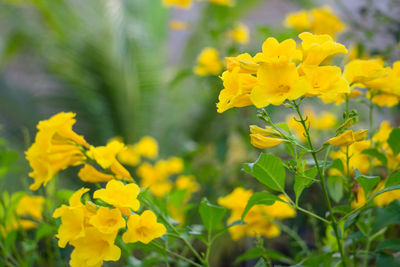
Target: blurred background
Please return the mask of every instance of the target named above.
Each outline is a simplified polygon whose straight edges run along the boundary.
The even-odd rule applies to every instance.
[[[328,5],[347,24],[347,30],[337,37],[340,42],[357,48],[358,54],[373,56],[379,54],[389,62],[399,59],[400,21],[400,0],[338,0],[334,1],[292,0],[236,0],[236,5],[232,7],[215,5],[206,1],[196,1],[191,9],[165,8],[160,0],[0,0],[0,137],[8,141],[6,146],[18,152],[18,170],[1,181],[10,192],[27,187],[31,181],[25,174],[30,170],[23,153],[32,142],[36,132],[36,124],[56,113],[71,111],[77,113],[77,123],[73,129],[93,145],[103,145],[112,137],[121,136],[126,143],[135,143],[143,136],[148,135],[158,139],[162,158],[173,155],[184,157],[187,171],[195,175],[202,184],[202,195],[206,195],[215,203],[216,198],[230,193],[235,186],[244,184],[248,188],[254,187],[255,179],[246,179],[241,171],[241,163],[253,161],[259,153],[249,147],[248,124],[258,124],[253,107],[230,110],[222,114],[217,113],[216,104],[222,83],[218,76],[196,76],[193,71],[197,57],[204,47],[213,47],[217,49],[221,58],[247,52],[253,55],[261,49],[262,42],[271,35],[280,40],[296,36],[295,32],[282,26],[287,13]],[[248,26],[250,31],[250,43],[239,44],[226,37],[228,33],[238,22]],[[174,19],[186,23],[186,29],[181,30],[171,29],[170,24]],[[275,108],[276,122],[288,115]],[[229,258],[233,250],[225,249],[220,258]],[[72,177],[69,187],[76,187],[80,180]],[[286,240],[277,240],[275,246],[286,244]]]

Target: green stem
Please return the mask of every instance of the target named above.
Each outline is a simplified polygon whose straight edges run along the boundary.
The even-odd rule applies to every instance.
[[[343,267],[347,267],[345,254],[344,250],[339,233],[337,222],[335,217],[333,213],[331,202],[329,197],[326,185],[325,180],[324,174],[322,172],[318,161],[317,156],[312,143],[308,128],[306,125],[305,121],[299,108],[299,105],[295,102],[297,101],[292,101],[293,105],[295,108],[299,116],[301,124],[302,124],[305,131],[306,136],[312,156],[314,160],[317,170],[318,173],[321,180],[321,184],[325,198],[328,208],[331,219],[331,223],[335,234],[339,250],[339,251],[341,255]]]
[[[332,223],[331,222],[327,220],[312,212],[302,208],[298,206],[295,206],[295,208],[307,214],[324,222],[328,224]]]
[[[194,266],[201,267],[203,267],[203,265],[197,263],[187,258],[172,251],[168,250],[168,249],[161,246],[155,242],[153,242],[153,246],[154,245],[159,248],[159,249],[164,250],[168,253]]]

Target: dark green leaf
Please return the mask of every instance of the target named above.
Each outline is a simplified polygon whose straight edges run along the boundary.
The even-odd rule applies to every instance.
[[[315,177],[317,173],[317,168],[310,168],[312,169],[305,170],[304,173],[296,173],[294,180],[294,190],[296,197],[296,202],[297,204],[298,200],[302,193],[304,189],[310,186],[314,181]]]
[[[393,129],[389,136],[388,141],[387,141],[393,152],[395,157],[400,151],[400,128],[396,128],[394,129]]]
[[[398,238],[394,238],[392,239],[388,239],[383,241],[379,243],[376,249],[376,251],[387,250],[400,251],[400,239]]]
[[[349,217],[346,218],[344,226],[344,229],[346,229],[355,224],[357,221],[361,212],[361,210],[359,210],[357,211],[349,216]]]
[[[235,262],[236,264],[241,262],[245,260],[257,258],[262,257],[260,256],[264,255],[264,249],[262,248],[256,247],[247,251],[236,259]]]
[[[244,165],[244,170],[248,173],[257,178],[258,180],[269,188],[280,192],[284,192],[285,182],[285,170],[282,163],[281,159],[271,154],[267,154],[261,153],[259,157],[256,162],[252,163],[248,163]]]
[[[385,188],[387,188],[394,185],[399,185],[400,183],[400,172],[395,172],[397,173],[393,173],[388,179],[388,180],[385,185]]]
[[[391,254],[387,254],[382,252],[378,252],[377,255],[376,266],[384,266],[391,267],[400,266],[400,258],[397,256],[396,258],[395,256]]]
[[[376,217],[376,222],[373,228],[373,232],[375,232],[387,226],[400,223],[400,202],[397,200],[393,201],[389,205],[384,208],[380,210],[378,210],[378,213]]]
[[[369,155],[376,158],[385,166],[387,166],[387,159],[385,155],[377,150],[378,149],[371,148],[370,149],[366,149],[362,151],[362,155],[363,154]]]
[[[332,198],[335,202],[339,202],[343,196],[343,180],[341,176],[329,176],[327,179],[327,185],[329,193]]]
[[[242,219],[243,219],[249,210],[255,205],[272,205],[276,202],[274,201],[282,201],[281,199],[276,196],[272,194],[265,192],[257,192],[252,195],[248,201],[246,206],[244,210],[242,215]]]
[[[210,232],[218,228],[221,224],[222,219],[224,216],[227,210],[225,208],[209,203],[207,199],[203,198],[199,208],[199,212],[205,228]]]
[[[373,190],[380,180],[380,177],[378,176],[368,176],[361,174],[356,168],[355,173],[356,179],[360,184],[364,190],[366,196],[368,196],[371,191]]]

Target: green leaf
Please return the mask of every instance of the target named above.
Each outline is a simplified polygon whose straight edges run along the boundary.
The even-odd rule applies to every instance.
[[[376,222],[374,226],[372,231],[375,232],[387,226],[400,223],[400,202],[397,200],[393,201],[389,205],[382,209],[378,211],[376,218]]]
[[[328,191],[330,195],[335,202],[339,202],[343,196],[343,180],[341,176],[329,176],[327,179],[327,183]]]
[[[348,228],[356,223],[361,213],[361,210],[359,210],[357,211],[346,218],[344,225],[344,229],[348,229]]]
[[[394,156],[398,156],[397,155],[400,151],[400,128],[397,128],[393,129],[389,136],[388,140],[387,141],[392,150],[394,154]]]
[[[212,204],[208,202],[207,198],[203,198],[199,208],[199,212],[205,228],[210,232],[219,227],[221,223],[222,219],[226,213],[227,210],[225,208],[215,205]]]
[[[312,168],[304,171],[304,173],[296,173],[294,179],[294,190],[296,197],[296,202],[297,204],[298,200],[302,193],[304,189],[309,187],[316,180],[314,180],[317,173],[317,168]]]
[[[257,258],[262,257],[260,256],[264,255],[264,249],[262,248],[256,247],[247,251],[236,259],[235,262],[237,264],[245,260]]]
[[[343,174],[344,172],[344,166],[342,160],[338,159],[335,159],[332,163],[330,167],[330,168],[334,168],[342,172]]]
[[[400,172],[395,172],[397,173],[393,173],[388,179],[388,180],[385,185],[385,188],[387,188],[394,185],[399,185],[400,183]]]
[[[289,134],[291,134],[290,128],[288,127],[287,123],[283,122],[279,123],[277,123],[276,126],[282,129],[288,133]]]
[[[282,201],[280,198],[270,193],[264,192],[257,192],[252,195],[248,201],[246,206],[242,214],[242,220],[250,209],[255,205],[268,205],[266,206],[272,205],[276,202],[274,201]]]
[[[244,165],[244,170],[248,173],[257,178],[258,180],[269,188],[276,191],[284,192],[285,182],[285,170],[281,159],[271,154],[267,154],[261,153],[259,157],[256,162],[252,163],[248,163]]]
[[[35,240],[38,241],[42,239],[43,237],[48,236],[53,236],[56,232],[56,230],[54,226],[47,224],[43,224],[37,229],[36,233]]]
[[[373,190],[380,180],[380,177],[378,176],[368,176],[361,174],[356,168],[355,173],[356,179],[360,184],[364,190],[366,196],[368,196],[371,191]]]
[[[379,243],[376,249],[376,251],[387,250],[400,251],[400,239],[398,238],[395,238],[391,239],[385,240]]]
[[[370,148],[362,151],[362,155],[363,154],[369,155],[376,158],[385,166],[387,166],[387,159],[385,155],[377,150],[378,149]]]
[[[257,262],[255,266],[253,267],[267,267],[267,265],[264,259],[265,258],[260,258]]]

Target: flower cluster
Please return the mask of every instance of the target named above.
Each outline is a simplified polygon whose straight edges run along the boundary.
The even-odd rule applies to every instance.
[[[277,201],[271,206],[259,205],[255,205],[248,211],[243,220],[246,224],[242,225],[235,225],[230,227],[229,231],[233,240],[237,240],[247,235],[250,236],[255,236],[260,235],[268,238],[272,238],[280,235],[280,229],[278,225],[274,223],[274,219],[282,219],[296,217],[296,212],[292,207],[285,203],[287,200],[285,196],[282,195],[278,197],[284,202]],[[231,210],[231,214],[227,222],[229,224],[240,220],[245,209],[247,203],[253,193],[252,190],[247,190],[238,186],[231,194],[224,197],[220,197],[218,200],[218,204]]]
[[[293,28],[298,32],[309,31],[315,34],[327,34],[335,38],[335,36],[345,28],[345,24],[335,15],[329,7],[321,7],[323,8],[318,8],[307,11],[308,10],[303,10],[293,13],[288,14],[285,19],[284,24],[286,27]]]
[[[63,205],[54,211],[53,218],[61,218],[61,223],[59,227],[57,236],[59,246],[63,248],[68,244],[74,247],[71,257],[70,266],[101,266],[104,261],[116,261],[120,258],[121,252],[120,248],[115,245],[115,240],[120,230],[127,228],[126,232],[122,236],[122,240],[126,243],[142,242],[146,244],[166,233],[166,228],[161,224],[157,222],[156,214],[149,210],[144,211],[141,215],[134,213],[139,210],[140,204],[137,198],[140,191],[139,187],[135,184],[129,184],[125,185],[120,181],[114,179],[108,182],[105,189],[99,189],[94,192],[93,198],[101,200],[96,203],[89,201],[82,202],[82,196],[90,190],[86,188],[81,188],[73,194],[69,200],[69,205]]]

